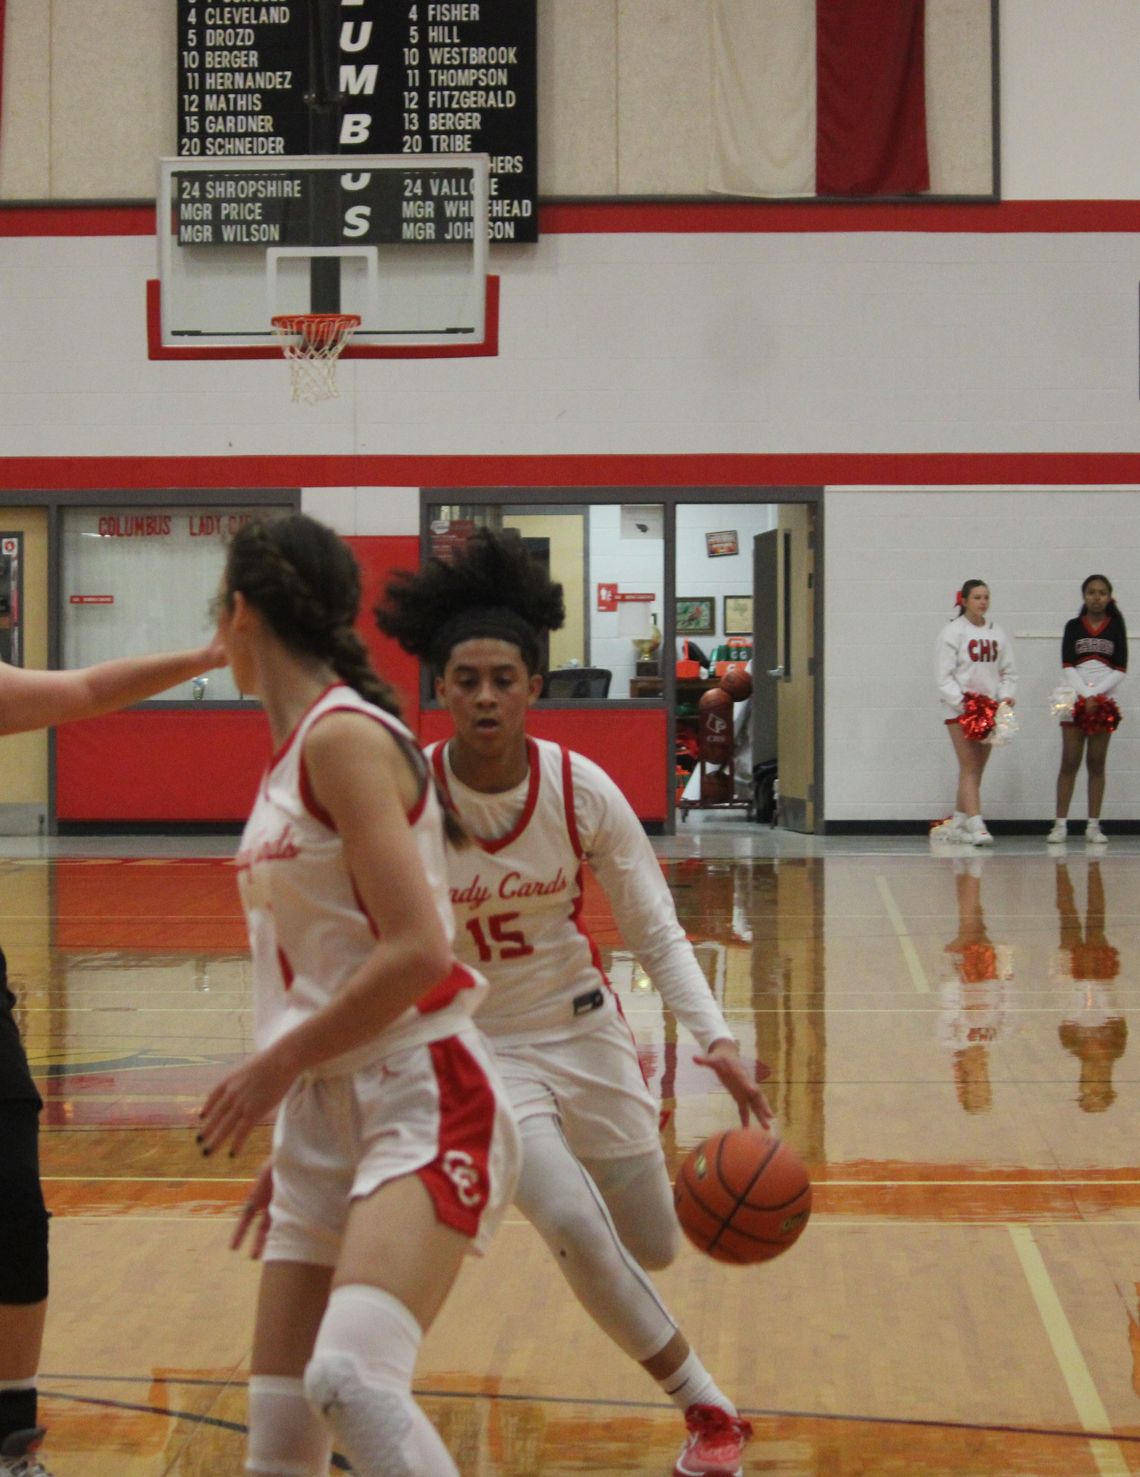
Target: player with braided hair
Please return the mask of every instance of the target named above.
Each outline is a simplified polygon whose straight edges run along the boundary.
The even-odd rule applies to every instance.
[[[505,1093],[470,1015],[487,982],[454,958],[441,810],[425,759],[394,712],[393,694],[371,669],[354,627],[360,582],[350,551],[332,531],[302,515],[243,527],[231,546],[222,585],[219,633],[236,682],[264,703],[275,748],[235,859],[253,960],[256,1053],[217,1084],[202,1107],[199,1137],[203,1152],[240,1151],[254,1126],[277,1108],[271,1159],[258,1175],[233,1237],[235,1248],[253,1230],[253,1250],[263,1258],[250,1381],[247,1471],[267,1477],[326,1477],[334,1435],[361,1477],[458,1477],[452,1458],[410,1393],[421,1336],[439,1312],[467,1250],[481,1251],[513,1193],[519,1157],[518,1135]]]
[[[670,1007],[703,1047],[697,1061],[715,1071],[738,1105],[741,1121],[772,1119],[764,1094],[748,1072],[679,923],[656,857],[628,802],[602,769],[580,755],[526,734],[526,712],[541,692],[540,633],[563,624],[562,593],[516,538],[481,533],[452,562],[430,561],[418,572],[395,575],[375,613],[380,628],[433,667],[436,693],[451,715],[454,736],[429,750],[431,763],[477,846],[447,856],[460,959],[487,975],[492,988],[478,1015],[520,1122],[524,1162],[515,1201],[546,1241],[580,1301],[601,1328],[651,1375],[684,1413],[689,1432],[675,1468],[676,1477],[736,1477],[751,1428],[705,1370],[643,1271],[673,1261],[681,1239],[658,1129],[658,1111],[640,1068],[635,1043],[581,920],[582,868],[587,862],[605,891],[622,934]]]

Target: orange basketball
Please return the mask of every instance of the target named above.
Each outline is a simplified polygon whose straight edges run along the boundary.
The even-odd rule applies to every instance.
[[[674,1198],[678,1219],[688,1239],[702,1251],[720,1262],[748,1264],[769,1260],[783,1253],[798,1239],[809,1219],[812,1202],[811,1182],[804,1164],[788,1144],[756,1128],[737,1128],[713,1135],[689,1154],[677,1175]]]
[[[731,700],[725,692],[722,685],[706,690],[701,696],[698,703],[699,713],[725,713],[731,706]]]
[[[735,702],[743,701],[751,697],[753,690],[753,684],[751,675],[743,664],[730,664],[720,679],[720,688]]]

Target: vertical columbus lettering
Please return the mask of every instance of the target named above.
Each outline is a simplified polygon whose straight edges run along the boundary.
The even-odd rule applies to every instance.
[[[365,50],[370,43],[374,23],[370,21],[364,21],[357,24],[351,21],[346,21],[342,26],[340,36],[340,49],[345,52],[356,52]]]

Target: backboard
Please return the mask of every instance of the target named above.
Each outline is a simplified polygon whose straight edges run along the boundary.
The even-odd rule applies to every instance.
[[[275,315],[316,312],[353,313],[362,320],[344,357],[496,353],[496,298],[487,280],[489,170],[487,155],[409,156],[313,155],[294,157],[177,158],[160,160],[158,227],[159,278],[150,293],[151,358],[276,357],[279,353],[271,320]]]

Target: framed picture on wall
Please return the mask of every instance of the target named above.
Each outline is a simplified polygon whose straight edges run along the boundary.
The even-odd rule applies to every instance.
[[[705,535],[707,554],[708,558],[732,556],[737,555],[739,551],[737,530],[707,531]]]
[[[751,595],[723,596],[723,626],[725,636],[751,635],[753,631],[753,600]]]
[[[716,628],[715,596],[701,597],[677,598],[675,605],[675,626],[677,635],[714,635]]]

